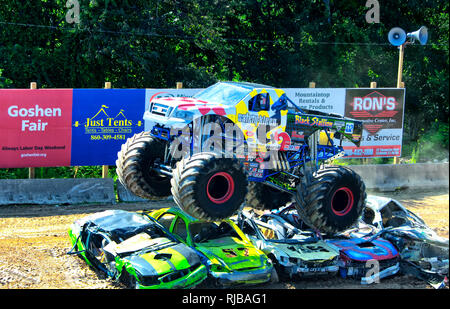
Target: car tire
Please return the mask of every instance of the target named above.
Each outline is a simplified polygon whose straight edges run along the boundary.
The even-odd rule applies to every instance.
[[[273,268],[273,270],[276,274],[276,278],[277,282],[282,282],[289,281],[290,278],[283,268],[279,263],[273,254],[269,254],[268,257],[272,262]],[[271,283],[274,283],[276,282],[274,282],[272,282],[272,278],[271,281]]]
[[[259,210],[267,210],[278,209],[286,204],[292,200],[292,195],[288,193],[268,186],[261,183],[255,182],[250,182],[248,188],[248,192],[246,198],[246,206]]]
[[[129,273],[127,272],[129,271],[124,270],[119,278],[119,281],[123,284],[129,289],[137,289],[138,287],[137,281],[135,277]]]
[[[279,282],[280,281],[279,278],[277,271],[274,266],[271,273],[270,282],[271,284],[275,284]]]
[[[333,234],[347,229],[356,223],[362,212],[365,205],[366,197],[365,185],[360,176],[349,168],[338,166],[328,166],[320,168],[316,173],[306,172],[297,188],[296,205],[299,214],[304,222],[311,227],[321,232]]]
[[[173,198],[177,205],[186,213],[196,218],[207,221],[214,221],[228,218],[234,214],[241,206],[245,199],[248,184],[247,177],[243,164],[234,158],[223,158],[218,154],[205,152],[195,154],[189,158],[184,158],[178,162],[176,166],[173,170],[173,176],[171,181]]]
[[[131,137],[122,145],[121,150],[118,154],[118,158],[116,161],[116,171],[120,182],[130,191],[137,196],[147,199],[159,199],[170,195],[170,177],[168,176],[159,174],[152,168],[155,161],[164,159],[165,142],[151,136],[149,132],[141,132]]]

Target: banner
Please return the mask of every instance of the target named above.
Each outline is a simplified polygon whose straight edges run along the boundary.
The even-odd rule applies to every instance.
[[[361,147],[356,147],[347,143],[344,147],[346,153],[346,157],[353,158],[388,157],[401,156],[403,129],[404,105],[405,89],[389,88],[355,88],[353,89],[346,89],[345,108],[345,116],[364,121],[364,126]]]
[[[345,98],[346,88],[287,88],[289,89],[284,89],[288,97],[300,108],[315,111],[330,113],[335,113],[341,115],[343,115],[345,111]]]
[[[117,153],[128,138],[141,131],[151,129],[144,126],[143,114],[152,99],[162,97],[190,97],[203,89],[32,89],[0,89],[0,168],[99,165],[115,165]],[[361,147],[357,147],[349,142],[342,143],[347,157],[356,158],[401,156],[405,89],[386,88],[289,88],[284,90],[292,101],[302,109],[337,114],[364,121],[364,127]]]
[[[72,89],[2,89],[0,93],[0,168],[41,167],[70,166],[71,142]]]
[[[71,166],[84,165],[114,165],[122,145],[131,136],[144,130],[143,120],[145,93],[145,89],[74,89],[73,94],[72,125],[72,145]]]

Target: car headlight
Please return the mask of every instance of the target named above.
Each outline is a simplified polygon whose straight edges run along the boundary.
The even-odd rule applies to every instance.
[[[287,265],[285,264],[290,264],[289,259],[289,257],[287,256],[280,256],[280,261],[281,263]]]
[[[225,267],[220,264],[214,264],[210,265],[210,270],[213,272],[228,272],[228,271]]]
[[[173,113],[173,117],[182,119],[191,120],[193,119],[193,114],[192,112],[176,109]]]

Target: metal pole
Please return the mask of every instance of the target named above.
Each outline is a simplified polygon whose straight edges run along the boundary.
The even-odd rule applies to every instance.
[[[405,44],[407,43],[405,43],[399,46],[399,58],[398,71],[397,84],[397,88],[401,88],[404,85],[402,81],[403,62],[404,58],[404,54]],[[394,157],[394,164],[398,164],[399,162],[399,157]]]
[[[29,170],[29,179],[34,179],[35,177],[35,169],[34,167],[30,167]],[[37,83],[35,82],[31,82],[30,85],[30,89],[37,89]]]

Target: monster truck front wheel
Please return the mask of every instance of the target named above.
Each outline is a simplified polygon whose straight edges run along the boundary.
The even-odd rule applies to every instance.
[[[362,212],[366,198],[365,185],[360,176],[350,169],[344,167],[332,166],[319,169],[315,174],[306,172],[297,189],[297,194],[296,198],[298,211],[305,223],[318,230],[325,233],[336,233],[344,230],[352,226],[360,216]]]
[[[149,132],[142,132],[131,137],[122,146],[121,150],[118,154],[118,158],[116,161],[116,169],[119,180],[124,186],[134,194],[145,199],[151,199],[165,197],[170,195],[170,177],[163,175],[157,173],[153,168],[154,163],[158,160],[162,161],[164,157],[165,143],[162,141],[151,136]]]
[[[247,191],[247,186],[248,182],[243,165],[236,159],[232,158],[222,158],[220,155],[212,153],[198,153],[188,158],[184,158],[178,162],[173,172],[173,176],[171,181],[174,200],[181,209],[190,215],[196,218],[209,221],[214,221],[230,217],[239,209],[245,198]]]
[[[292,195],[288,193],[268,186],[261,183],[255,182],[250,182],[248,188],[248,192],[246,198],[246,206],[256,209],[261,210],[268,210],[277,209],[285,205],[292,200]]]

